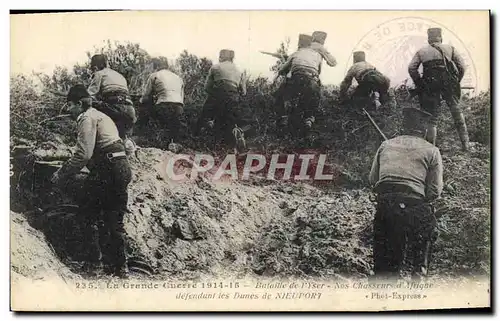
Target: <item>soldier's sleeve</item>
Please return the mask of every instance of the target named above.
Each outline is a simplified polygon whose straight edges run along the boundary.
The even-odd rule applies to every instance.
[[[428,169],[426,180],[426,200],[430,201],[434,200],[440,197],[443,189],[443,167],[442,158],[440,152],[438,148],[434,148],[433,152]]]
[[[335,58],[324,46],[321,46],[317,48],[319,52],[323,58],[329,66],[334,67],[337,65],[337,62]]]
[[[205,88],[204,86],[206,92],[210,92],[213,85],[214,80],[213,69],[214,67],[212,66],[209,70],[205,84]]]
[[[340,95],[341,97],[344,96],[351,85],[354,77],[354,66],[351,66],[342,82],[341,81],[340,88]]]
[[[143,90],[142,98],[141,98],[143,102],[148,102],[152,100],[152,95],[154,78],[154,74],[151,74],[148,78],[148,79],[145,86]]]
[[[69,175],[78,173],[88,162],[92,156],[94,150],[97,132],[97,120],[84,114],[79,120],[77,126],[78,134],[76,147],[73,155],[63,166],[60,171],[60,176],[65,177]]]
[[[461,80],[463,77],[465,73],[466,68],[465,63],[463,59],[459,53],[458,53],[454,47],[452,47],[452,61],[454,61],[457,68],[459,72],[459,79]]]
[[[384,144],[381,144],[381,145],[378,149],[374,158],[369,176],[369,181],[371,185],[375,185],[378,182],[379,178],[380,163],[379,161],[381,152],[382,152]]]
[[[287,60],[280,68],[278,72],[278,74],[283,76],[287,74],[290,70],[292,65],[293,55],[293,53]]]
[[[421,60],[419,52],[417,52],[412,59],[409,64],[408,68],[408,72],[414,83],[418,86],[420,85],[421,79],[418,69],[421,63]]]
[[[101,73],[97,72],[95,72],[91,80],[91,82],[87,90],[90,96],[94,99],[96,99],[96,97],[100,91],[102,77]]]

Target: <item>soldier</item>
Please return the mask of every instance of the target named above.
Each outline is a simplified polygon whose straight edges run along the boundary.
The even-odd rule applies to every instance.
[[[124,143],[120,137],[115,123],[105,114],[92,107],[92,99],[83,85],[76,85],[71,88],[68,94],[69,112],[77,122],[78,138],[75,153],[51,178],[52,183],[59,184],[71,175],[77,173],[86,165],[90,172],[82,196],[80,210],[87,227],[86,238],[91,244],[86,270],[91,273],[96,273],[104,263],[107,272],[119,277],[126,277],[128,269],[125,247],[123,219],[127,209],[128,195],[127,188],[131,178],[131,170],[126,156]],[[107,262],[102,262],[103,254]]]
[[[226,144],[235,146],[239,149],[245,148],[244,134],[241,130],[241,116],[239,108],[240,94],[246,96],[246,81],[245,74],[241,72],[233,62],[235,55],[234,50],[222,49],[219,54],[219,64],[215,64],[210,69],[206,80],[205,87],[208,97],[202,110],[202,114],[199,118],[195,134],[199,134],[205,120],[210,118],[209,122],[214,122],[215,127],[216,141],[222,140]]]
[[[465,118],[458,105],[461,95],[460,83],[465,73],[465,65],[463,60],[454,47],[450,45],[442,44],[441,28],[431,28],[427,31],[429,45],[422,48],[417,52],[409,64],[408,71],[419,93],[420,104],[422,108],[433,115],[430,125],[428,129],[427,140],[435,145],[437,133],[437,123],[440,112],[441,99],[445,100],[450,110],[462,144],[462,148],[465,152],[469,147],[469,140]],[[423,72],[422,77],[418,71],[419,65],[423,65]]]
[[[325,48],[324,44],[326,40],[328,34],[322,31],[314,31],[312,35],[312,40],[310,46],[310,48],[318,52],[328,65],[334,68],[337,64],[336,60],[330,52]],[[319,67],[321,71],[321,62]]]
[[[277,91],[274,93],[276,110],[277,120],[277,124],[282,127],[286,125],[287,121],[287,109],[284,104],[290,99],[292,86],[291,81],[291,76],[290,71],[284,78],[279,87]],[[305,48],[310,46],[312,42],[312,36],[305,34],[299,34],[298,49]],[[288,60],[288,57],[284,58]]]
[[[133,104],[129,96],[129,92],[126,79],[120,73],[108,68],[106,55],[98,54],[92,57],[90,62],[91,69],[94,73],[90,84],[87,90],[94,101],[94,107],[108,115],[114,121],[117,126],[120,136],[128,145],[129,141],[129,137],[132,133],[133,125],[137,120]]]
[[[291,89],[293,94],[294,105],[291,112],[292,129],[292,133],[300,133],[304,130],[310,129],[315,121],[315,114],[320,102],[320,87],[319,74],[321,63],[324,58],[329,66],[336,66],[336,60],[326,49],[323,45],[326,39],[326,33],[319,31],[315,31],[312,36],[312,42],[310,46],[305,48],[301,48],[290,56],[287,61],[280,69],[278,74],[283,76],[290,72],[291,74],[291,80],[293,84]],[[303,120],[303,124],[299,126],[298,121],[301,117]],[[299,113],[303,113],[303,117],[298,116]]]
[[[186,123],[184,117],[183,107],[184,95],[184,84],[182,78],[177,75],[168,69],[168,62],[166,59],[152,58],[152,64],[154,72],[149,76],[141,98],[140,103],[153,103],[153,113],[154,117],[160,124],[163,130],[162,141],[167,144],[172,141],[177,142],[185,138],[186,130]]]
[[[374,244],[373,251],[375,276],[390,277],[398,277],[406,252],[413,264],[413,277],[425,276],[428,268],[430,246],[436,224],[433,207],[430,202],[440,197],[443,187],[443,168],[441,155],[439,149],[424,139],[425,130],[432,115],[422,110],[415,108],[403,108],[403,119],[404,134],[383,142],[379,148],[374,159],[369,177],[370,183],[374,185],[374,191],[377,195],[377,208],[374,221]]]
[[[346,98],[347,92],[351,84],[354,77],[358,84],[351,98],[357,103],[361,103],[365,101],[370,100],[376,108],[388,101],[388,92],[390,85],[390,79],[384,75],[373,66],[365,60],[365,52],[361,51],[357,51],[353,53],[353,64],[348,71],[340,86],[340,99],[345,102]]]

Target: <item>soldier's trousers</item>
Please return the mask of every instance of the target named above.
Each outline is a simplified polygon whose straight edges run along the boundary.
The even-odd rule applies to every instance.
[[[320,103],[320,98],[321,98],[319,78],[313,75],[298,73],[294,73],[292,76],[292,83],[291,87],[292,95],[292,108],[290,111],[290,124],[292,127],[292,133],[300,133],[304,128],[304,122],[307,120],[314,120],[315,115]]]
[[[131,170],[126,157],[122,157],[111,160],[107,160],[105,156],[95,158],[95,167],[93,167],[84,187],[84,192],[81,196],[80,202],[81,213],[85,218],[86,233],[86,238],[89,242],[90,246],[88,254],[88,259],[89,263],[98,263],[102,260],[104,264],[114,269],[118,269],[126,265],[125,242],[125,232],[123,222],[124,215],[127,211],[128,193],[127,189],[131,179]],[[124,151],[123,143],[120,142],[107,149],[106,153],[113,152]]]
[[[232,86],[221,83],[216,85],[212,94],[207,99],[203,108],[201,116],[198,118],[197,131],[199,131],[203,127],[205,120],[210,119],[215,121],[215,125],[214,129],[216,142],[232,146],[236,143],[232,131],[235,125],[242,126],[242,120],[239,103],[239,94],[236,88]]]
[[[278,124],[279,125],[283,117],[287,116],[287,110],[285,104],[286,101],[290,99],[291,83],[291,79],[286,79],[282,81],[279,87],[274,94],[274,98],[275,112]]]
[[[114,122],[117,127],[119,134],[120,138],[124,139],[131,136],[133,132],[133,127],[137,119],[135,113],[134,106],[128,103],[110,103],[106,102],[97,108],[110,117]]]
[[[184,113],[183,105],[179,103],[165,102],[164,103],[160,103],[154,106],[154,117],[159,124],[161,128],[159,129],[162,131],[161,136],[162,143],[169,144],[171,140],[177,143],[185,138],[187,133],[187,126],[185,118]]]
[[[431,205],[423,201],[410,198],[403,198],[399,196],[391,197],[379,197],[374,222],[374,242],[373,246],[374,272],[376,277],[389,278],[398,278],[406,256],[412,266],[412,274],[418,276],[425,276],[427,272],[429,263],[432,239],[435,235],[436,220]]]
[[[377,79],[372,79],[368,74],[363,81],[359,84],[354,91],[353,96],[354,100],[360,100],[362,99],[367,101],[369,100],[369,96],[372,91],[378,92],[380,95],[380,102],[383,104],[389,100],[389,96],[388,92],[390,84],[389,82],[383,82]]]
[[[465,118],[459,106],[459,97],[445,88],[425,88],[420,95],[420,104],[422,109],[432,114],[431,122],[431,126],[436,127],[441,113],[441,101],[444,99],[450,111],[455,124],[455,127],[458,133],[463,146],[466,147],[469,141],[469,138]]]

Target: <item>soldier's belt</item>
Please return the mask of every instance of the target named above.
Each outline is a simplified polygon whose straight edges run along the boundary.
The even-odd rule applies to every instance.
[[[126,156],[126,152],[124,151],[120,151],[122,152],[107,153],[105,154],[108,159],[111,160],[118,157],[124,157]]]
[[[303,70],[297,70],[293,72],[292,76],[297,75],[307,76],[312,78],[319,79],[319,75],[316,73],[311,71]]]
[[[360,80],[363,81],[365,77],[369,76],[367,75],[373,74],[375,73],[375,69],[368,69],[364,71],[359,75]]]

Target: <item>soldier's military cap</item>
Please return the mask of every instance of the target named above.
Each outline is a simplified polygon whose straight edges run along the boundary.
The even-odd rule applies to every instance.
[[[365,56],[365,52],[363,51],[357,51],[353,52],[353,60],[354,62],[358,62],[365,61],[366,57]]]
[[[428,39],[432,40],[436,39],[440,39],[442,36],[442,29],[440,28],[429,28],[427,31]]]
[[[67,95],[67,101],[69,101],[77,103],[80,99],[85,98],[89,98],[90,96],[86,88],[83,84],[77,84],[70,88],[70,89]]]
[[[323,44],[325,43],[327,37],[327,33],[323,31],[314,31],[312,35],[312,40],[313,42],[317,42]]]
[[[303,48],[307,47],[311,44],[312,40],[313,39],[311,35],[303,34],[299,34],[298,47],[299,48]]]
[[[90,64],[91,68],[94,67],[101,67],[101,68],[105,67],[107,63],[107,59],[106,55],[102,54],[97,54],[93,56],[92,55]]]
[[[235,55],[235,52],[233,50],[227,49],[222,49],[219,54],[219,58],[223,60],[230,60],[234,59]]]

